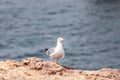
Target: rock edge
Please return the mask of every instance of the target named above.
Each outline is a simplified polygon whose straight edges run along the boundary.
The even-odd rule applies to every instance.
[[[105,68],[98,70],[91,70],[93,71],[87,70],[77,70],[70,67],[62,66],[54,62],[50,61],[46,61],[40,58],[36,58],[35,57],[31,58],[28,58],[24,59],[21,61],[12,60],[0,61],[0,80],[120,80],[120,71],[119,69],[115,69]]]

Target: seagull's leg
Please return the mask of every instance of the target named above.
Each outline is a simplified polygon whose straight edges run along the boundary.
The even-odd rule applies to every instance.
[[[55,58],[53,58],[54,62],[57,62],[57,59]]]
[[[57,62],[57,57],[55,60],[56,64]]]
[[[58,65],[58,60],[60,59],[56,58],[55,61]]]

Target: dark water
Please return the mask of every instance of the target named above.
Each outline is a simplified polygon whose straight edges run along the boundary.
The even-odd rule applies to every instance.
[[[116,68],[120,69],[120,1],[118,0],[0,0],[0,58],[1,60],[10,59],[15,59],[19,60],[28,57],[40,57],[44,59],[49,60],[49,56],[45,55],[44,48],[49,47],[53,47],[56,45],[56,41],[57,37],[62,36],[66,37],[66,41],[64,45],[66,55],[64,59],[60,60],[60,63],[64,65],[71,66],[81,69],[98,69],[106,67],[109,68]]]

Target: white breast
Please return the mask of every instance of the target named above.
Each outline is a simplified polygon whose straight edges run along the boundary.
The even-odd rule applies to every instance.
[[[55,48],[55,52],[50,55],[51,57],[56,58],[64,58],[64,53],[65,55],[64,50],[62,46],[62,44],[60,44]]]

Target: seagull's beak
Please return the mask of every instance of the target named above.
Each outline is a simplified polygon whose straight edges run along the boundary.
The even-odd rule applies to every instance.
[[[64,39],[63,37],[62,42],[65,42],[65,38]]]

